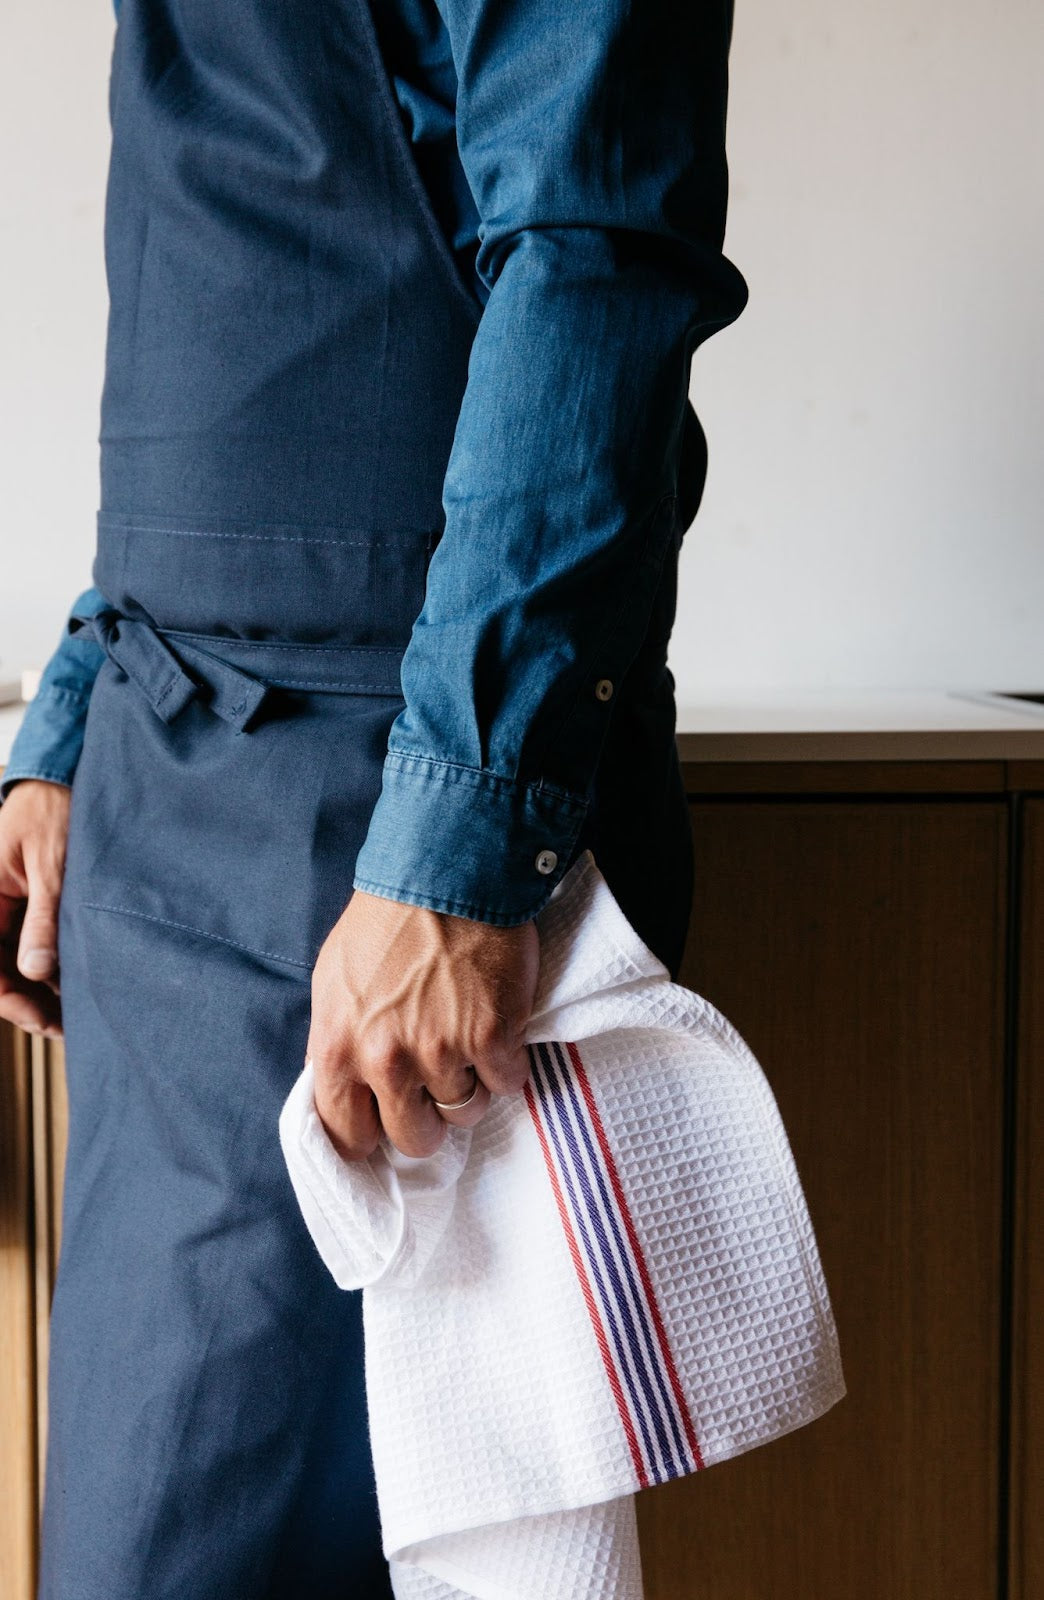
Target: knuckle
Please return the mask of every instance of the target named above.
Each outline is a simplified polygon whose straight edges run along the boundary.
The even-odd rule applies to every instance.
[[[467,1056],[458,1048],[452,1045],[446,1039],[438,1039],[425,1048],[422,1053],[425,1075],[428,1080],[435,1079],[441,1082],[458,1077]]]
[[[502,1094],[511,1094],[519,1092],[523,1087],[529,1075],[529,1060],[527,1055],[515,1054],[509,1057],[503,1057],[483,1073],[493,1091]]]
[[[329,1038],[321,1039],[309,1043],[308,1054],[312,1062],[314,1072],[317,1078],[329,1081],[343,1075],[345,1063],[343,1054]]]
[[[49,890],[43,890],[38,886],[31,885],[27,897],[26,923],[32,922],[37,925],[51,925],[56,919],[60,897]]]
[[[336,1085],[317,1083],[315,1087],[314,1098],[315,1107],[320,1119],[329,1131],[339,1133],[346,1131],[347,1123],[347,1108],[342,1094],[338,1093]]]
[[[505,1051],[509,1042],[509,1030],[506,1020],[495,1012],[489,1012],[479,1016],[473,1025],[471,1043],[472,1052],[495,1059]]]
[[[412,1070],[408,1059],[400,1049],[388,1041],[374,1040],[363,1045],[360,1054],[363,1075],[368,1082],[378,1085],[384,1093],[396,1097],[404,1093],[412,1076]]]
[[[421,1066],[421,1076],[428,1092],[433,1098],[445,1101],[460,1098],[469,1093],[473,1083],[470,1058],[458,1050],[440,1050],[428,1055]]]

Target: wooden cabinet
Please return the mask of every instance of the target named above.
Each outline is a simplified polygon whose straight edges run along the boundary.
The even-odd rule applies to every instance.
[[[848,1395],[822,1419],[770,1445],[639,1498],[647,1600],[1044,1600],[1044,982],[1044,762],[814,761],[687,764],[696,860],[696,892],[683,980],[713,1000],[740,1028],[767,1071],[788,1129],[820,1245],[839,1330]],[[2,1041],[3,1372],[0,1381],[0,1591],[11,1600],[29,1600],[44,1407],[38,1376],[46,1357],[46,1306],[56,1241],[55,1185],[64,1134],[59,1053],[6,1034]]]
[[[61,1174],[65,1143],[66,1113],[62,1048],[0,1023],[0,1597],[4,1600],[29,1600],[34,1593],[47,1412],[46,1381],[49,1309],[59,1242]]]
[[[713,999],[738,1026],[765,1067],[780,1105],[806,1191],[836,1315],[848,1393],[824,1418],[771,1445],[645,1498],[642,1513],[649,1600],[705,1595],[716,1600],[971,1600],[995,1594],[998,1529],[1001,1284],[1007,809],[1003,800],[762,798],[696,799],[692,805],[698,888],[683,980]]]
[[[1017,961],[1012,972],[1011,1011],[1016,1043],[1016,1067],[1012,1089],[1013,1224],[1010,1245],[1013,1298],[1010,1354],[1011,1416],[1011,1475],[1010,1566],[1012,1600],[1040,1600],[1044,1593],[1044,796],[1028,796],[1019,808],[1018,899],[1013,914],[1019,933]]]

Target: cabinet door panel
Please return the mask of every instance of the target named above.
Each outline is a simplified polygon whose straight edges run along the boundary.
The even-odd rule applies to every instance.
[[[1044,1593],[1044,799],[1034,798],[1025,801],[1021,881],[1022,885],[1017,1083],[1017,1137],[1015,1176],[1012,1454],[1012,1600],[1039,1600]]]
[[[65,1140],[66,1104],[62,1046],[30,1036],[0,1021],[0,1600],[30,1600],[35,1591],[38,1548],[38,1519],[43,1486],[47,1420],[48,1325],[60,1226],[60,1193]]]
[[[29,1600],[34,1585],[37,1537],[37,1434],[35,1324],[35,1266],[33,1252],[32,1075],[27,1037],[0,1022],[0,1594],[7,1600]]]
[[[983,1600],[996,1592],[999,1289],[1006,839],[1004,802],[695,801],[692,806],[697,867],[695,900],[683,980],[715,1002],[743,1033],[766,1069],[788,1129],[819,1242],[839,1329],[848,1394],[825,1418],[743,1457],[638,1497],[648,1600]]]

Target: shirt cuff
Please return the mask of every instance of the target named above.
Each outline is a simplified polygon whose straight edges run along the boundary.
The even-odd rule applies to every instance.
[[[71,786],[83,744],[86,716],[90,695],[59,687],[43,685],[29,704],[12,745],[10,757],[0,776],[0,804],[4,800],[15,783],[27,779],[38,779]]]
[[[355,870],[354,887],[378,896],[500,926],[515,926],[532,919],[543,906],[571,860],[588,808],[587,800],[543,784],[526,784],[471,767],[391,750],[385,758],[382,787]]]

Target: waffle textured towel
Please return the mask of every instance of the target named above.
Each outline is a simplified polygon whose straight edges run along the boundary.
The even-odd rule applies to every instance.
[[[399,1600],[640,1600],[642,1591],[633,1492],[735,1456],[813,1420],[846,1394],[835,1325],[807,1206],[774,1096],[759,1064],[733,1026],[705,999],[677,983],[631,927],[588,850],[570,868],[537,919],[541,942],[539,985],[527,1035],[533,1070],[524,1094],[497,1099],[474,1131],[451,1129],[435,1157],[408,1159],[386,1144],[366,1163],[340,1160],[316,1115],[309,1066],[288,1097],[279,1125],[284,1153],[306,1224],[338,1285],[363,1289],[367,1398],[384,1543]]]

